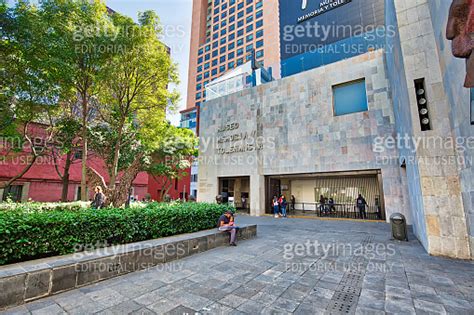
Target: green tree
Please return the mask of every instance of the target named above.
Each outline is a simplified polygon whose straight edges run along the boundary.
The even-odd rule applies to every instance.
[[[119,203],[123,201],[123,191],[127,191],[132,182],[125,182],[116,190],[119,175],[122,171],[121,181],[125,178],[134,180],[133,172],[138,172],[129,165],[135,165],[141,160],[145,159],[156,148],[162,133],[168,127],[165,118],[167,109],[171,109],[178,98],[178,92],[169,89],[170,83],[177,83],[176,66],[171,60],[168,49],[159,39],[161,29],[158,17],[153,11],[147,11],[139,16],[139,24],[134,23],[132,19],[116,13],[112,14],[111,18],[115,28],[119,31],[114,42],[115,48],[118,53],[108,60],[100,77],[101,88],[98,95],[100,116],[106,124],[95,129],[96,138],[108,139],[107,145],[100,146],[98,142],[94,140],[94,149],[106,162],[110,179],[107,192],[110,196],[111,202]]]
[[[62,182],[62,188],[61,201],[64,202],[68,201],[68,194],[70,175],[70,167],[77,161],[76,154],[80,153],[81,143],[79,136],[81,129],[80,121],[75,118],[70,111],[65,110],[62,117],[61,117],[55,121],[53,129],[55,142],[51,149],[51,153],[56,171]]]
[[[163,135],[160,139],[160,143],[151,155],[150,162],[146,170],[162,187],[160,199],[163,200],[164,196],[168,194],[174,180],[178,180],[188,175],[187,171],[190,167],[195,157],[197,157],[197,147],[198,141],[194,134],[191,130],[176,127],[168,125]]]
[[[16,130],[29,123],[51,121],[51,109],[57,112],[59,103],[73,106],[74,113],[81,121],[82,167],[81,192],[83,200],[87,200],[86,179],[88,151],[88,125],[96,116],[97,93],[99,85],[97,79],[104,67],[106,61],[116,53],[110,46],[116,33],[105,4],[98,0],[42,0],[37,5],[28,1],[16,1],[14,8],[7,8],[4,1],[1,2],[0,9],[2,24],[1,64],[2,82],[0,98],[1,105],[0,112],[10,114],[0,121],[0,127]],[[9,123],[9,116],[14,118],[14,127]],[[45,116],[44,110],[48,111],[48,117]]]
[[[95,110],[94,106],[99,88],[98,78],[103,70],[106,61],[114,55],[111,43],[115,35],[116,31],[103,1],[97,0],[80,0],[76,1],[64,0],[42,0],[41,5],[43,17],[49,26],[47,32],[50,36],[50,53],[54,64],[57,84],[62,88],[63,99],[68,102],[75,103],[77,107],[77,115],[81,117],[82,165],[81,188],[81,199],[84,201],[88,199],[87,192],[88,126],[95,117]]]
[[[54,82],[52,73],[48,69],[48,43],[43,37],[48,24],[42,19],[37,7],[22,1],[17,3],[15,7],[9,9],[3,0],[0,4],[1,23],[0,66],[1,81],[0,92],[0,136],[5,140],[2,155],[3,159],[8,159],[10,152],[21,152],[27,157],[21,171],[4,184],[3,188],[7,189],[13,183],[24,176],[40,156],[47,154],[51,140],[52,134],[38,132],[37,128],[32,128],[32,123],[41,123],[47,129],[55,112],[60,90]]]

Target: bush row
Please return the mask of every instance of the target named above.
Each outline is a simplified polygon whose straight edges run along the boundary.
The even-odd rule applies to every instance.
[[[47,202],[42,203],[40,202],[32,202],[22,203],[6,202],[0,203],[0,211],[16,211],[27,212],[50,211],[76,211],[85,209],[90,207],[91,203],[89,202],[76,201],[76,202],[61,203]]]
[[[98,210],[90,209],[84,209],[79,211],[67,210],[35,211],[30,209],[25,211],[0,211],[0,265],[33,259],[72,253],[79,250],[105,244],[112,245],[141,241],[179,234],[194,232],[215,227],[219,216],[230,207],[224,205],[197,203],[152,203],[143,208],[132,208],[122,209],[110,208]]]

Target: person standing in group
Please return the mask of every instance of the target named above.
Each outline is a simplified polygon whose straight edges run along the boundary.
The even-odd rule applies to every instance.
[[[336,212],[335,203],[334,199],[333,198],[329,198],[328,205],[330,215],[331,213],[335,213]]]
[[[287,216],[287,206],[288,204],[285,196],[283,194],[280,199],[280,206],[282,214],[282,215],[285,219]]]
[[[359,211],[360,217],[361,219],[365,219],[367,218],[366,211],[366,207],[367,203],[365,199],[363,198],[361,194],[359,194],[357,199],[356,201],[357,207]]]
[[[105,204],[105,200],[106,198],[101,186],[96,186],[95,189],[95,193],[94,198],[92,202],[92,208],[97,209],[99,209],[104,208]]]
[[[320,206],[319,204],[320,212],[321,215],[326,214],[326,198],[322,195],[320,195],[320,201],[319,199]]]
[[[274,213],[274,217],[277,218],[279,217],[279,202],[277,196],[274,196],[272,202],[273,209]]]

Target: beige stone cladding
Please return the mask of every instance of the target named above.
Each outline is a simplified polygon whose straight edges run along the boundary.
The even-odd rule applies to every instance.
[[[406,107],[411,113],[414,132],[413,137],[437,139],[444,143],[456,137],[451,119],[452,104],[449,103],[444,83],[447,78],[441,69],[446,67],[441,64],[436,42],[440,38],[444,41],[443,34],[435,33],[433,27],[434,20],[430,13],[429,2],[425,0],[411,1],[396,0],[395,5],[398,23],[401,46],[403,56],[410,103]],[[466,213],[461,192],[461,181],[459,169],[465,168],[458,163],[459,159],[458,152],[453,148],[432,145],[419,148],[416,153],[419,169],[429,254],[440,255],[465,259],[470,257],[470,249],[466,219]],[[417,109],[417,102],[414,81],[420,78],[424,78],[432,125],[432,130],[421,132]],[[435,12],[437,15],[445,13]],[[439,161],[448,161],[440,164]]]
[[[404,198],[405,193],[397,160],[398,154],[397,149],[375,148],[379,140],[395,136],[395,122],[385,70],[384,50],[378,50],[263,85],[204,103],[201,109],[200,162],[199,167],[198,199],[202,201],[214,201],[218,191],[218,177],[227,177],[250,176],[250,206],[252,215],[262,215],[265,211],[265,176],[283,174],[285,175],[365,170],[381,170],[383,191],[387,216],[395,212],[400,212],[406,215],[410,223],[410,213]],[[333,86],[361,79],[365,79],[368,103],[368,111],[339,116],[334,116],[333,105]],[[229,142],[222,143],[223,138],[235,135],[255,135],[264,147],[228,154],[219,154],[217,148],[231,146]]]

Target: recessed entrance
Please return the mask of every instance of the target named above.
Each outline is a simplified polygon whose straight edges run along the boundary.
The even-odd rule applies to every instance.
[[[273,209],[271,203],[273,196],[277,196],[284,195],[288,201],[290,214],[326,217],[378,220],[385,220],[385,211],[383,193],[381,182],[381,175],[380,171],[368,171],[335,173],[313,174],[283,175],[271,176],[266,176],[266,213],[272,213]],[[360,193],[366,201],[365,216],[356,205],[356,199]],[[295,198],[294,204],[290,201],[293,195]]]
[[[250,208],[250,177],[245,177],[219,178],[219,194],[222,198],[222,203],[229,203],[234,204],[237,210],[242,211],[248,212]]]

